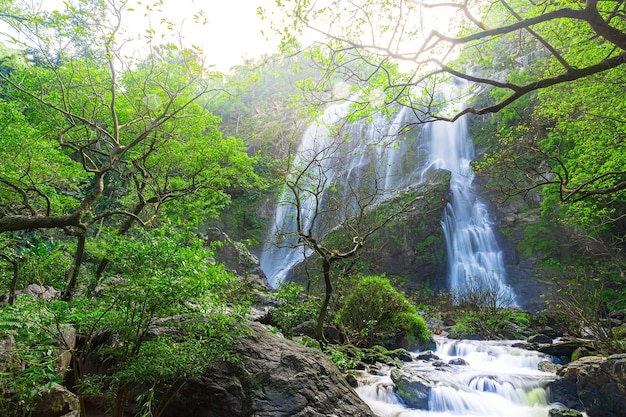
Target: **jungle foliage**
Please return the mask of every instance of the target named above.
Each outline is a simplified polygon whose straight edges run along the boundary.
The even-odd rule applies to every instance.
[[[530,229],[523,250],[547,252],[563,288],[553,300],[553,307],[565,314],[571,334],[595,337],[600,353],[624,351],[624,334],[607,320],[607,312],[626,308],[623,253],[626,234],[625,65],[625,2],[545,2],[509,1],[445,3],[456,19],[448,31],[427,27],[428,12],[445,6],[404,0],[340,1],[318,11],[310,0],[280,1],[288,20],[278,23],[289,58],[277,55],[240,65],[227,75],[205,69],[203,51],[178,44],[159,44],[153,31],[141,35],[147,51],[143,56],[125,54],[123,26],[131,11],[127,1],[67,0],[63,11],[50,12],[9,0],[0,0],[0,19],[16,37],[0,49],[0,294],[8,294],[0,311],[0,340],[7,345],[0,373],[0,415],[29,416],[43,386],[64,380],[69,369],[84,411],[86,400],[105,400],[116,417],[131,403],[141,415],[157,415],[186,383],[200,377],[211,362],[235,360],[227,349],[236,342],[248,303],[247,289],[218,263],[198,235],[209,223],[227,226],[240,239],[259,240],[266,226],[258,210],[269,186],[291,190],[290,204],[300,205],[305,192],[319,199],[326,183],[305,167],[293,174],[298,141],[307,122],[330,102],[353,100],[348,122],[370,117],[377,111],[389,116],[399,107],[409,107],[420,124],[474,114],[474,138],[487,153],[475,167],[503,197],[528,196],[541,204],[542,228]],[[296,238],[320,255],[326,292],[320,300],[291,284],[277,291],[276,323],[289,338],[301,322],[315,320],[318,339],[331,320],[344,329],[352,342],[365,346],[381,343],[402,332],[413,342],[428,340],[429,332],[414,306],[383,277],[366,277],[347,288],[333,288],[349,276],[366,238],[413,206],[410,200],[390,213],[373,211],[376,188],[343,220],[351,234],[343,248],[320,238],[312,228],[301,227]],[[431,300],[430,305],[441,303],[456,311],[455,336],[504,337],[509,321],[527,326],[528,316],[477,300]],[[534,239],[555,221],[578,230],[582,248],[599,263],[580,256],[580,265],[560,265],[557,245]],[[468,107],[443,114],[445,101],[439,89],[455,77],[470,84]],[[328,354],[344,367],[352,366],[363,357],[329,345]],[[304,49],[298,38],[299,32],[312,29],[330,36]],[[32,283],[58,294],[51,300],[37,298],[19,291]],[[72,349],[73,363],[60,366],[60,358]],[[76,329],[79,345],[70,345],[68,329]],[[108,365],[104,372],[92,372],[95,359]],[[330,280],[345,259],[341,280]],[[321,165],[320,153],[309,167]],[[348,206],[334,200],[338,211]]]

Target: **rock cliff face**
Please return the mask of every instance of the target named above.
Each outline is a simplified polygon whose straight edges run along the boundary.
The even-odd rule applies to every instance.
[[[374,274],[385,274],[389,277],[399,277],[410,288],[422,288],[426,286],[433,288],[443,288],[445,284],[446,267],[445,240],[440,221],[449,198],[450,186],[450,172],[442,169],[434,169],[428,172],[425,182],[406,190],[397,197],[381,203],[383,212],[392,213],[404,202],[414,199],[413,210],[400,215],[370,237],[360,253],[358,270]],[[293,270],[290,279],[297,282],[305,282],[308,276],[305,270],[315,271],[318,266],[315,255],[307,259],[308,265],[302,264]],[[329,239],[342,239],[340,229],[330,234]]]
[[[407,287],[422,288],[425,284],[431,288],[445,288],[446,268],[446,246],[441,221],[444,210],[450,198],[450,171],[438,169],[430,171],[429,179],[423,184],[411,190],[414,196],[419,198],[415,203],[415,210],[402,216],[396,221],[390,223],[373,236],[371,244],[364,248],[363,257],[367,263],[367,269],[375,273],[386,273],[389,277],[397,276],[406,279]],[[392,199],[388,204],[393,207],[394,202]]]
[[[250,416],[261,417],[296,416],[305,417],[374,416],[370,409],[358,396],[331,361],[323,354],[269,332],[260,323],[250,323],[251,333],[234,349],[240,360],[235,364],[217,369],[203,377],[201,381],[188,384],[181,396],[163,417],[239,417]]]

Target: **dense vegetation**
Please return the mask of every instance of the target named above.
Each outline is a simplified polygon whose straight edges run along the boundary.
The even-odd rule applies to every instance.
[[[438,113],[442,103],[437,89],[453,75],[481,85],[464,113],[495,114],[472,119],[474,139],[487,153],[475,166],[497,199],[528,197],[520,203],[524,210],[538,210],[542,220],[528,225],[517,251],[534,257],[557,280],[560,290],[546,298],[572,336],[593,336],[598,353],[626,351],[624,329],[615,329],[606,314],[626,308],[624,247],[626,236],[626,133],[624,4],[562,2],[541,4],[498,1],[448,35],[435,32],[418,52],[399,51],[400,37],[418,35],[410,25],[417,6],[410,1],[364,0],[348,25],[332,20],[360,2],[338,2],[309,19],[309,1],[281,2],[291,12],[282,45],[292,55],[265,57],[262,64],[247,62],[223,75],[203,67],[202,50],[158,42],[153,32],[146,35],[146,54],[137,59],[124,53],[125,38],[120,28],[129,11],[125,2],[70,1],[65,11],[47,12],[0,0],[0,19],[16,34],[14,43],[0,46],[0,287],[0,339],[10,347],[0,357],[0,415],[29,416],[40,387],[64,380],[84,404],[104,400],[115,417],[121,417],[130,401],[141,415],[157,415],[186,383],[202,376],[210,363],[235,361],[229,348],[243,332],[251,296],[250,285],[214,259],[214,248],[202,237],[208,226],[217,226],[254,247],[262,239],[268,225],[266,206],[284,191],[290,204],[300,206],[306,192],[319,199],[326,178],[312,174],[324,161],[324,151],[308,166],[297,165],[296,147],[305,125],[328,103],[352,96],[355,102],[348,120],[370,117],[375,110],[390,116],[400,105],[412,108],[421,123],[460,116]],[[343,229],[328,237],[299,222],[295,247],[305,246],[319,255],[320,272],[310,272],[308,288],[287,283],[273,293],[272,324],[286,336],[323,349],[344,369],[386,348],[378,346],[368,353],[337,345],[341,342],[368,348],[404,338],[410,347],[431,339],[422,314],[439,323],[452,319],[452,337],[513,337],[510,322],[525,328],[532,322],[525,312],[500,308],[499,295],[479,286],[464,299],[427,290],[404,295],[400,283],[359,270],[361,250],[378,230],[391,221],[399,222],[416,200],[400,193],[393,209],[375,204],[382,189],[366,186],[367,199],[354,191],[355,206],[338,201],[316,205],[320,211],[341,210]],[[324,21],[336,23],[333,41],[306,49],[296,42],[296,32]],[[443,45],[466,47],[447,62],[422,55]],[[367,42],[355,21],[376,22],[374,45]],[[560,255],[556,235],[574,236],[570,256]],[[471,16],[468,2],[455,7]],[[333,338],[324,331],[331,327],[342,336]],[[389,21],[412,28],[402,32]],[[95,369],[94,363],[106,363],[106,369]],[[72,332],[78,335],[76,345],[70,343]],[[413,62],[409,71],[399,61]]]

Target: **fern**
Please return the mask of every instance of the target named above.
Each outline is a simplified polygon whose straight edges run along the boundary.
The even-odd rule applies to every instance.
[[[25,327],[24,325],[22,313],[20,309],[9,306],[0,309],[0,337],[8,335],[15,335],[19,333],[19,331]]]

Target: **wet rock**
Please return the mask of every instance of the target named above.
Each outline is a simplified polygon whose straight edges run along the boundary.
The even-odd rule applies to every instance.
[[[586,412],[589,417],[617,417],[624,416],[624,404],[626,404],[626,354],[621,354],[608,357],[590,356],[582,358],[569,364],[559,372],[560,378],[548,384],[549,400],[552,402],[559,402],[568,408]]]
[[[389,355],[389,351],[385,348],[381,346],[373,346],[373,347],[361,350],[363,356],[361,361],[367,364],[372,365],[378,363],[380,363],[391,366],[395,366],[396,364],[394,359]]]
[[[528,338],[527,341],[529,343],[548,344],[552,344],[553,342],[553,338],[545,334],[537,334]]]
[[[451,366],[447,363],[443,361],[439,360],[440,361],[433,361],[432,364],[433,367],[443,370],[450,367]]]
[[[585,346],[581,346],[583,347],[578,348],[572,353],[571,358],[572,361],[575,361],[583,357],[597,355],[597,352],[596,352],[589,348]]]
[[[555,374],[559,372],[563,367],[563,365],[558,364],[548,361],[540,361],[538,365],[538,370],[544,372],[555,373]]]
[[[428,350],[417,354],[416,359],[419,360],[428,361],[437,360],[441,359],[433,352],[434,351]]]
[[[530,350],[537,350],[539,347],[539,345],[532,343],[521,342],[517,343],[513,343],[512,347],[521,349]]]
[[[587,342],[580,340],[573,340],[569,341],[560,342],[558,341],[550,345],[546,345],[538,347],[537,350],[540,352],[560,358],[567,362],[571,360],[572,353],[577,349],[585,345]]]
[[[413,357],[412,356],[406,349],[401,348],[395,350],[389,351],[388,355],[392,358],[396,359],[396,358],[403,362],[409,362],[413,361]]]
[[[357,378],[353,375],[349,374],[347,375],[346,376],[346,380],[351,387],[356,388],[360,385],[359,384]]]
[[[549,410],[549,417],[583,417],[583,416],[579,411],[568,409],[558,409],[554,408]]]
[[[395,385],[396,393],[406,404],[408,407],[420,409],[428,409],[428,402],[432,387],[430,381],[415,374],[410,375],[398,369],[392,369],[390,376]]]
[[[450,365],[465,366],[469,366],[469,363],[462,358],[455,358],[448,361],[449,366]]]
[[[378,365],[374,365],[369,367],[369,371],[368,371],[371,375],[378,376],[386,376],[387,374],[388,373],[384,370]]]

